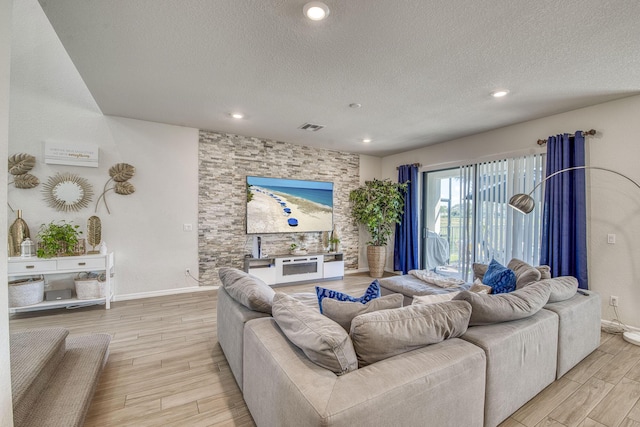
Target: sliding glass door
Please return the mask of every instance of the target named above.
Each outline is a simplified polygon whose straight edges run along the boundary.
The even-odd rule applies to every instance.
[[[543,154],[474,164],[450,169],[425,172],[423,176],[423,220],[422,259],[423,267],[443,274],[456,276],[471,281],[471,267],[473,262],[489,263],[493,258],[504,265],[512,258],[518,258],[537,266],[539,259],[540,223],[542,209],[535,210],[532,214],[526,216],[508,208],[508,199],[513,194],[530,191],[542,178],[545,158]],[[532,196],[541,205],[542,189],[538,189]]]
[[[423,225],[422,260],[424,268],[431,270],[437,269],[442,273],[456,275],[465,270],[472,257],[472,249],[469,245],[469,235],[472,231],[472,205],[473,195],[470,191],[473,187],[473,180],[472,167],[462,167],[424,173],[423,196]]]

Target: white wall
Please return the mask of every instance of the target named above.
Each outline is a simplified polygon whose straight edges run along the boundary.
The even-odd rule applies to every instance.
[[[75,213],[61,213],[47,206],[41,193],[42,186],[27,191],[9,187],[8,200],[15,209],[22,209],[33,234],[37,233],[40,224],[62,219],[78,224],[85,231],[88,217],[94,214],[95,203],[109,177],[108,169],[116,163],[125,162],[136,166],[136,174],[130,181],[136,188],[135,194],[123,196],[110,192],[107,197],[111,211],[109,216],[103,204],[99,206],[97,214],[102,220],[102,238],[116,255],[115,299],[165,293],[196,286],[198,282],[185,278],[184,271],[187,266],[197,276],[198,269],[197,236],[198,130],[102,115],[36,0],[15,1],[12,49],[9,136],[9,155],[24,152],[37,156],[37,164],[32,172],[43,183],[58,172],[71,172],[89,180],[95,192],[91,206]],[[51,165],[43,164],[43,141],[54,141],[72,145],[97,144],[100,148],[100,168]],[[191,232],[182,231],[185,223],[194,225]],[[9,224],[15,215],[10,212]]]
[[[434,170],[465,161],[477,162],[484,159],[510,156],[516,153],[536,152],[537,148],[536,140],[552,135],[579,130],[597,129],[598,135],[586,138],[590,165],[610,168],[627,175],[640,184],[640,169],[637,164],[640,157],[640,119],[640,96],[634,96],[492,131],[383,158],[382,163],[382,177],[395,178],[395,167],[401,164],[419,162],[426,169]],[[590,200],[588,210],[589,258],[589,272],[590,288],[600,293],[603,300],[603,319],[610,320],[615,315],[608,305],[609,295],[618,295],[620,303],[619,310],[622,321],[636,327],[640,326],[640,265],[637,261],[640,257],[640,189],[618,176],[600,171],[589,171],[588,176]],[[614,246],[606,243],[608,233],[616,234],[617,242]]]
[[[13,425],[13,414],[11,390],[9,339],[7,268],[6,262],[0,262],[0,426],[9,427]],[[12,0],[0,0],[0,159],[7,159],[9,110],[10,68],[10,45],[12,25],[11,21],[12,11]],[[0,167],[0,205],[5,205],[7,198],[7,162],[3,161]],[[0,247],[0,260],[7,260],[7,247],[3,243]],[[7,242],[7,227],[0,227],[0,241]],[[3,208],[0,212],[0,224],[6,224],[7,220],[6,213]]]

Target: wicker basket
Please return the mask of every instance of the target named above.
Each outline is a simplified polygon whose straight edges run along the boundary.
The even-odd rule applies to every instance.
[[[8,294],[9,300],[9,307],[19,307],[31,305],[39,303],[44,300],[44,278],[40,277],[35,279],[33,278],[16,280],[9,282]]]
[[[106,282],[104,274],[82,273],[74,280],[75,285],[76,295],[79,300],[83,300],[105,298],[106,294],[105,285],[106,287]]]

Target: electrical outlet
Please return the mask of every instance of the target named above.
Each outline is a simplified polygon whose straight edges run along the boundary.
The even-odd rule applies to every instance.
[[[610,296],[610,300],[609,305],[614,307],[618,307],[618,296]]]
[[[185,276],[190,276],[190,268],[186,268],[185,271]]]

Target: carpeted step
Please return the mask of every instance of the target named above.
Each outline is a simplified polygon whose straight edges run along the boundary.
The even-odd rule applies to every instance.
[[[66,353],[58,368],[39,398],[22,425],[32,427],[65,427],[82,426],[102,371],[108,357],[108,348],[111,338],[108,334],[93,334],[89,335],[68,338],[66,342]]]
[[[33,407],[40,394],[48,385],[50,380],[56,371],[65,354],[65,340],[68,334],[68,330],[61,328],[50,328],[24,332],[12,333],[10,337],[10,356],[14,418],[14,426],[20,426]]]

